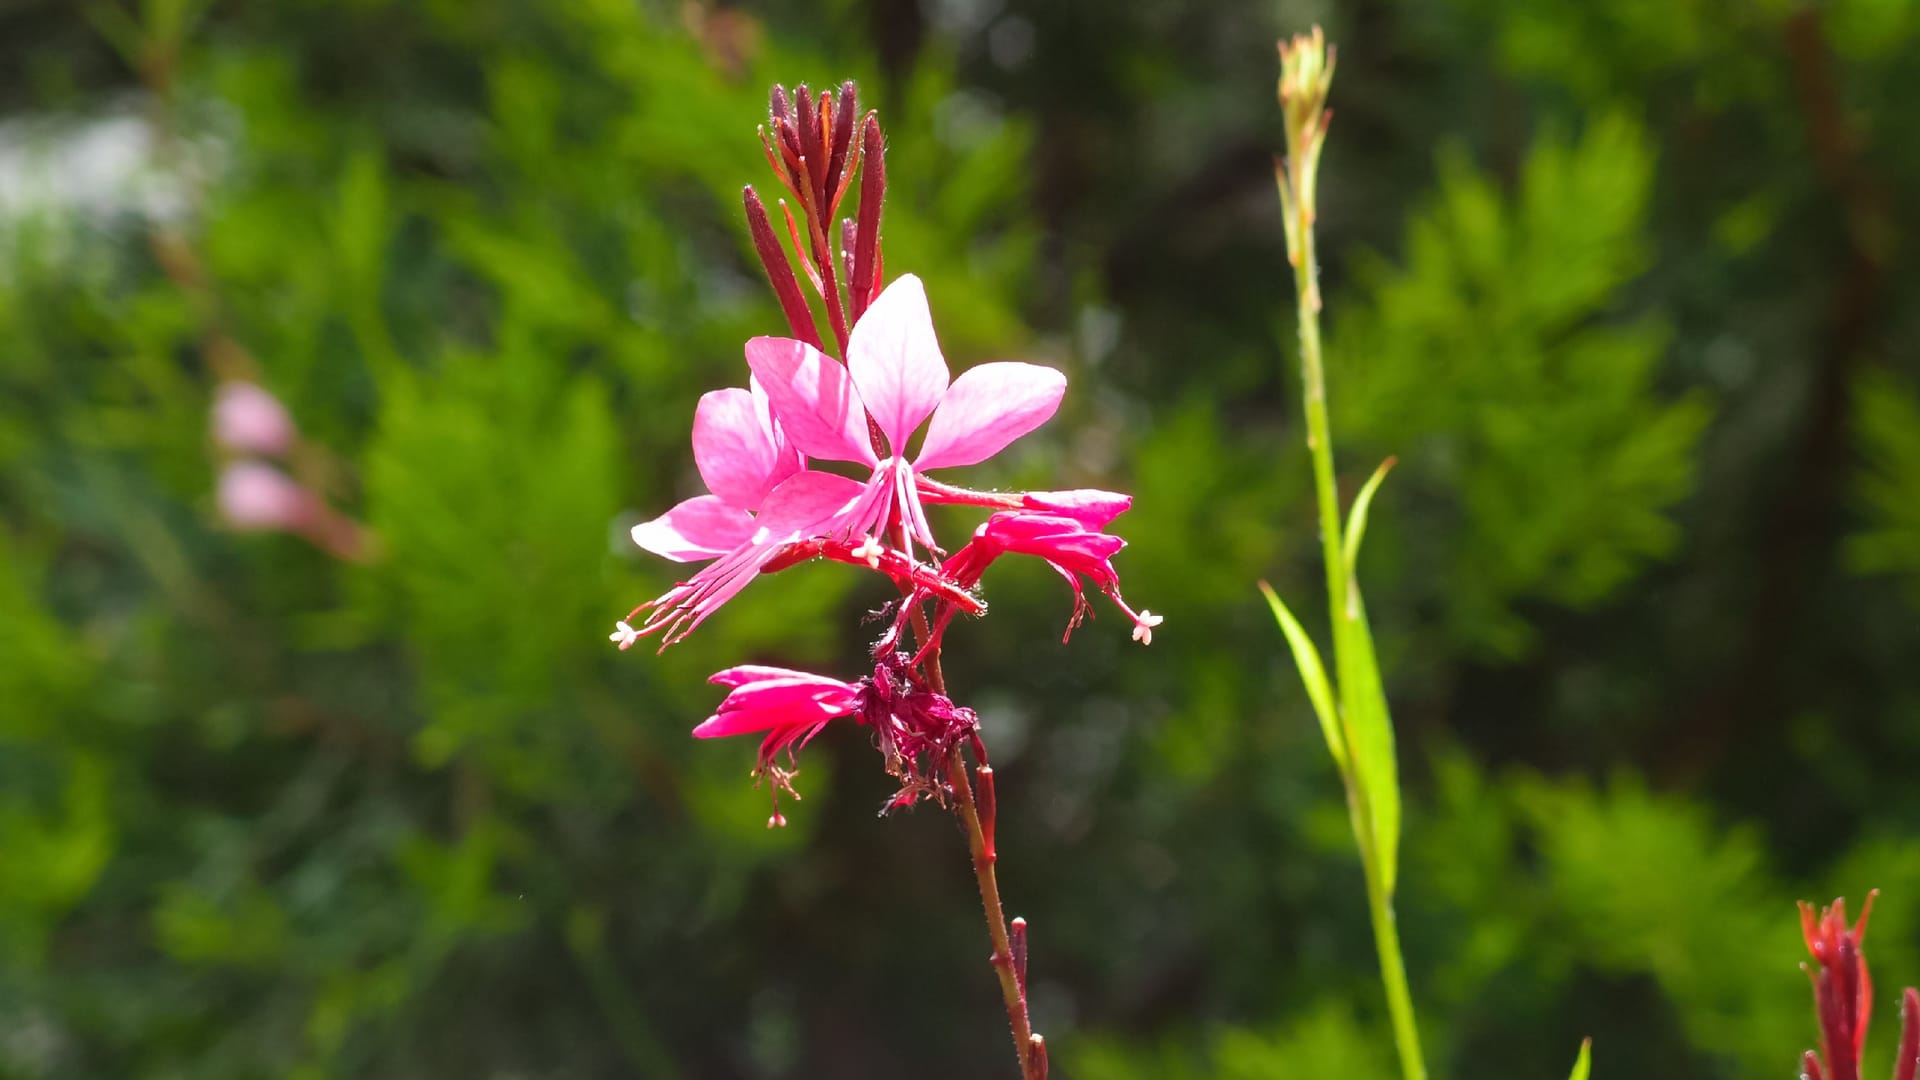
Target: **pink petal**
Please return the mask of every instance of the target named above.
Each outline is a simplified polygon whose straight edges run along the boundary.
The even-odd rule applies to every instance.
[[[749,375],[749,388],[754,404],[757,422],[772,434],[775,451],[775,464],[768,487],[776,486],[781,481],[804,468],[806,460],[798,448],[794,446],[772,413],[771,403],[764,387],[756,377]]]
[[[228,381],[219,385],[213,409],[213,427],[215,440],[224,448],[235,452],[277,456],[288,452],[297,437],[293,421],[282,403],[270,393],[256,384],[243,381]]]
[[[858,688],[824,676],[778,668],[755,667],[730,669],[714,675],[711,681],[734,687],[715,713],[692,731],[696,737],[709,738],[786,728],[816,726],[858,708]]]
[[[275,467],[251,461],[239,461],[226,466],[219,477],[217,501],[221,517],[233,528],[253,531],[296,530],[317,519],[320,505],[316,497]]]
[[[806,469],[784,481],[770,493],[757,519],[763,537],[771,537],[782,543],[825,533],[865,492],[867,486],[847,477]]]
[[[774,476],[780,464],[770,423],[756,409],[754,396],[746,389],[729,388],[708,392],[699,400],[693,424],[693,447],[696,464],[710,492],[741,510],[755,510],[780,477]]]
[[[1074,489],[1061,491],[1026,492],[1022,494],[1022,501],[1029,508],[1074,518],[1089,529],[1102,529],[1116,517],[1131,507],[1132,495],[1095,489]]]
[[[713,684],[736,688],[763,681],[787,679],[825,678],[811,673],[767,665],[739,665],[713,674],[708,681]]]
[[[883,291],[854,326],[848,348],[848,369],[866,407],[889,440],[894,454],[903,454],[908,439],[934,409],[948,388],[949,372],[936,339],[924,287],[915,275],[903,275]]]
[[[757,337],[748,342],[744,351],[750,367],[767,392],[774,415],[788,439],[805,454],[816,458],[872,464],[877,461],[869,438],[865,408],[844,366],[803,342],[787,338]]]
[[[728,553],[754,535],[754,520],[750,515],[718,496],[708,495],[685,500],[657,518],[633,527],[631,534],[635,543],[643,549],[671,560],[683,562],[712,558]]]
[[[1055,412],[1067,386],[1064,375],[1050,367],[1018,362],[997,362],[975,366],[956,379],[934,415],[917,460],[916,468],[929,469],[969,465],[981,462],[1048,420]]]

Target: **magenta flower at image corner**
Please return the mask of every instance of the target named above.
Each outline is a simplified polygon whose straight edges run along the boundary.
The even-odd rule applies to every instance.
[[[1844,898],[1818,911],[1810,903],[1799,903],[1804,941],[1814,964],[1804,966],[1813,985],[1816,1015],[1820,1030],[1820,1050],[1803,1053],[1800,1075],[1804,1080],[1858,1080],[1873,1003],[1872,982],[1863,948],[1864,937],[1876,892],[1869,893],[1857,922],[1849,926]],[[1920,1068],[1920,993],[1908,987],[1901,996],[1901,1028],[1893,1075],[1895,1080],[1915,1080]]]

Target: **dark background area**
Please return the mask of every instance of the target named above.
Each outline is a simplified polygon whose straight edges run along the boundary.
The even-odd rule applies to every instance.
[[[963,838],[937,810],[876,818],[891,785],[859,728],[830,729],[806,751],[790,828],[768,832],[749,742],[686,738],[719,699],[706,674],[748,660],[853,674],[879,592],[841,566],[803,566],[759,583],[664,656],[609,647],[611,622],[675,577],[626,541],[626,528],[699,491],[687,431],[700,392],[742,381],[741,342],[783,328],[738,213],[740,185],[773,186],[755,136],[771,83],[858,81],[888,129],[887,273],[923,276],[950,364],[1029,358],[1069,373],[1067,402],[1049,426],[961,478],[978,486],[1127,489],[1125,592],[1168,619],[1143,652],[1107,612],[1059,645],[1071,598],[1043,566],[997,565],[985,584],[993,615],[948,636],[948,679],[982,715],[999,779],[1002,893],[1032,924],[1035,1019],[1066,1079],[1392,1075],[1394,1068],[1340,785],[1256,580],[1319,612],[1316,530],[1299,414],[1291,286],[1274,192],[1276,38],[1321,22],[1340,49],[1319,217],[1335,434],[1346,497],[1391,453],[1361,567],[1399,731],[1408,803],[1399,921],[1436,1075],[1561,1077],[1589,1034],[1599,1076],[1784,1077],[1815,1037],[1793,901],[1883,889],[1868,939],[1881,1006],[1868,1075],[1891,1059],[1893,993],[1920,978],[1920,328],[1912,257],[1920,7],[1901,1],[1549,5],[1510,0],[1301,4],[945,0],[725,6],[620,0],[73,4],[7,0],[0,11],[0,1077],[988,1077],[1010,1068]],[[362,559],[221,524],[208,408],[233,352],[292,411],[304,445],[287,469],[366,530]]]

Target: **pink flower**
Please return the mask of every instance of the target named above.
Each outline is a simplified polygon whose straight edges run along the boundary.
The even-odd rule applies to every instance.
[[[632,529],[633,540],[644,549],[676,561],[716,560],[661,596],[634,609],[611,637],[624,651],[641,637],[663,629],[662,649],[686,635],[741,590],[788,545],[821,534],[863,495],[862,485],[848,478],[804,469],[804,459],[769,413],[767,397],[756,380],[749,390],[730,388],[704,394],[697,408],[693,430],[694,459],[711,494],[685,500],[661,516]],[[637,629],[628,622],[646,612],[652,613]]]
[[[819,675],[779,667],[744,665],[718,672],[708,681],[732,688],[713,715],[692,730],[695,737],[706,738],[765,732],[754,774],[770,776],[774,791],[774,811],[768,822],[770,828],[787,823],[777,808],[779,790],[799,798],[791,784],[794,770],[778,766],[773,759],[785,749],[791,767],[793,753],[807,744],[830,720],[858,712],[862,705],[862,687]]]
[[[254,383],[242,381],[227,381],[218,387],[212,413],[213,434],[217,444],[230,451],[273,456],[283,455],[290,450],[296,438],[296,429],[290,416],[281,402],[270,393]]]
[[[976,531],[969,543],[944,563],[943,574],[960,587],[972,588],[995,559],[1007,552],[1041,557],[1068,582],[1074,592],[1075,606],[1063,642],[1089,611],[1080,579],[1083,575],[1110,598],[1134,624],[1133,639],[1150,645],[1153,631],[1164,619],[1146,609],[1134,613],[1120,593],[1118,575],[1110,560],[1126,543],[1120,538],[1091,528],[1076,517],[1027,511],[1004,511],[993,514]]]
[[[934,332],[924,288],[917,277],[904,274],[877,297],[852,330],[845,367],[807,343],[790,338],[760,337],[747,343],[747,360],[771,399],[773,412],[793,444],[810,457],[867,465],[873,470],[858,504],[836,526],[837,536],[876,535],[897,519],[923,548],[938,550],[928,526],[916,480],[921,471],[980,463],[1052,417],[1065,391],[1065,377],[1054,369],[1026,363],[1000,362],[977,365],[952,381]],[[924,439],[911,463],[905,457],[909,440],[931,416]]]
[[[750,665],[731,668],[712,675],[710,682],[732,688],[715,713],[692,731],[700,738],[765,733],[754,773],[771,778],[775,791],[797,796],[791,786],[793,755],[834,719],[850,715],[873,730],[875,742],[902,788],[887,803],[889,809],[908,805],[922,797],[944,799],[943,772],[948,753],[962,740],[974,737],[978,729],[977,715],[943,695],[916,687],[905,656],[887,652],[876,659],[873,676],[853,683],[791,669]],[[785,824],[776,805],[770,825]],[[785,751],[789,768],[781,768],[774,759]]]
[[[763,762],[782,749],[803,747],[829,720],[856,712],[860,707],[861,687],[828,677],[779,667],[744,665],[717,672],[709,681],[732,689],[713,715],[693,729],[694,737],[707,738],[767,732],[760,755]]]
[[[339,559],[361,559],[368,554],[364,532],[356,523],[332,509],[319,495],[293,480],[276,467],[248,459],[227,463],[219,477],[216,500],[220,517],[233,529],[251,532],[285,532],[299,536]]]
[[[322,506],[314,495],[273,466],[251,461],[239,461],[227,465],[220,475],[217,497],[220,516],[233,528],[245,531],[277,531],[298,532],[309,527],[322,513]]]

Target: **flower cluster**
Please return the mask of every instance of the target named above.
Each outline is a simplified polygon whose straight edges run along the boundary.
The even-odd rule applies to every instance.
[[[1095,490],[996,492],[956,487],[929,474],[981,464],[1053,416],[1068,382],[1055,368],[1023,362],[988,362],[953,375],[939,344],[924,284],[911,273],[881,285],[880,224],[885,182],[883,137],[872,113],[858,123],[853,86],[835,92],[775,89],[762,141],[781,184],[800,206],[800,219],[781,201],[797,275],[761,198],[749,187],[744,196],[750,234],[793,334],[753,338],[745,344],[746,386],[714,390],[700,398],[692,423],[693,458],[707,490],[631,530],[636,545],[665,559],[706,564],[620,621],[610,638],[623,649],[656,634],[662,649],[686,636],[759,576],[821,557],[886,576],[901,593],[873,650],[874,673],[856,683],[777,668],[735,667],[713,677],[731,691],[717,713],[694,731],[701,736],[765,732],[757,772],[790,793],[790,771],[775,765],[776,754],[790,757],[832,718],[851,715],[870,729],[902,791],[889,805],[944,799],[942,758],[968,738],[982,764],[972,713],[948,700],[937,666],[941,643],[956,614],[982,615],[981,579],[994,560],[1009,554],[1039,557],[1066,579],[1074,599],[1067,634],[1090,612],[1084,581],[1112,601],[1144,644],[1162,617],[1126,603],[1112,559],[1125,542],[1105,530],[1132,502],[1125,494]],[[925,507],[931,504],[978,506],[991,514],[950,556],[936,536]],[[820,333],[801,287],[803,277],[823,301],[828,333]],[[829,226],[859,176],[857,217]]]
[[[983,363],[950,380],[920,281],[907,274],[886,287],[852,328],[846,366],[798,338],[761,337],[747,343],[748,387],[715,390],[700,398],[693,422],[693,458],[709,493],[688,499],[631,531],[639,547],[670,560],[708,564],[661,595],[636,607],[610,637],[623,649],[657,633],[664,647],[686,635],[759,576],[810,558],[825,558],[883,574],[903,593],[875,650],[882,662],[860,686],[782,669],[735,668],[714,677],[734,690],[726,704],[694,733],[701,736],[767,731],[760,767],[769,770],[775,753],[797,749],[834,716],[858,714],[872,728],[907,791],[932,792],[926,773],[897,767],[924,749],[927,716],[971,715],[916,684],[915,666],[935,652],[955,614],[983,615],[978,589],[987,567],[1004,554],[1037,556],[1059,572],[1073,590],[1068,634],[1089,611],[1082,579],[1113,601],[1143,643],[1162,617],[1127,605],[1112,560],[1125,542],[1104,530],[1132,501],[1124,494],[1096,491],[976,492],[935,481],[924,471],[981,463],[1052,416],[1065,390],[1065,377],[1051,368],[1015,362]],[[963,546],[945,558],[924,511],[927,503],[978,505],[994,511]],[[910,621],[932,605],[932,620],[912,656],[897,661]],[[864,480],[814,467],[818,461],[851,463],[868,471]],[[903,452],[924,424],[917,454]],[[932,741],[952,745],[949,732]],[[784,789],[786,772],[772,772]]]
[[[885,143],[875,114],[859,117],[854,85],[835,91],[774,88],[762,144],[778,180],[799,206],[799,218],[780,201],[792,254],[783,246],[765,204],[750,186],[743,193],[750,238],[793,333],[753,338],[745,344],[746,386],[711,391],[699,400],[692,426],[694,460],[707,490],[631,530],[639,547],[667,559],[706,565],[618,621],[611,638],[623,650],[654,634],[664,648],[685,636],[757,578],[807,559],[828,559],[886,577],[900,594],[871,653],[871,672],[851,682],[815,673],[758,665],[733,666],[711,677],[729,691],[714,713],[693,730],[697,737],[761,734],[755,775],[767,779],[774,804],[769,827],[785,825],[777,796],[793,792],[794,755],[831,722],[846,717],[867,728],[898,788],[881,812],[926,801],[954,811],[966,834],[1023,1080],[1046,1080],[1046,1040],[1032,1028],[1027,996],[1027,924],[1005,920],[995,876],[996,783],[974,712],[950,698],[940,664],[941,641],[957,614],[984,615],[981,580],[994,561],[1009,553],[1042,559],[1067,581],[1073,598],[1067,634],[1089,614],[1085,582],[1112,601],[1145,644],[1162,618],[1125,602],[1112,560],[1125,543],[1106,529],[1132,502],[1125,494],[1095,490],[996,492],[956,487],[929,474],[982,463],[1051,418],[1063,398],[1067,378],[1053,368],[1021,362],[984,362],[953,377],[936,336],[925,288],[911,273],[883,286],[881,240]],[[934,535],[928,504],[976,506],[991,513],[951,556]],[[857,216],[833,222],[858,176]],[[817,324],[801,278],[823,302],[827,334]]]
[[[361,528],[310,487],[296,481],[269,459],[292,459],[306,450],[288,410],[276,397],[256,383],[243,378],[230,378],[219,384],[211,411],[212,439],[225,460],[218,481],[216,500],[221,519],[232,529],[247,532],[284,532],[297,535],[338,558],[360,558],[366,548]]]

